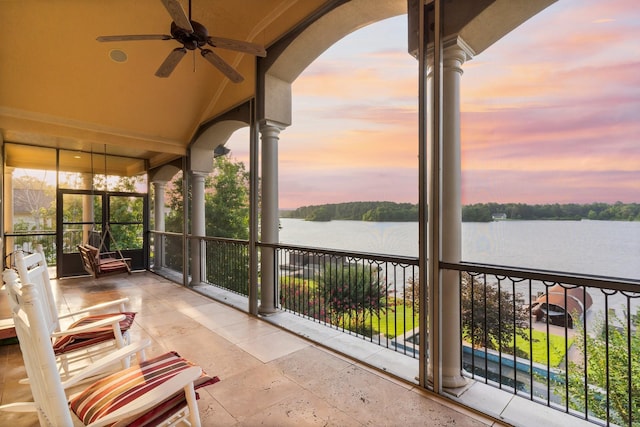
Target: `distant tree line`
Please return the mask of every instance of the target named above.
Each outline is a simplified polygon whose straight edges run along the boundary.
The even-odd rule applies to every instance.
[[[312,206],[306,206],[290,211],[281,211],[281,217],[286,218],[299,218],[311,221],[352,220],[380,222],[403,222],[418,221],[418,206],[413,204],[407,203],[383,202],[378,201],[376,202],[353,202]]]
[[[520,203],[499,204],[495,203],[483,203],[464,206],[462,212],[462,220],[468,222],[488,222],[494,220],[494,215],[505,214],[507,220],[579,220],[583,219],[611,221],[615,220],[624,221],[640,221],[640,204],[635,203],[627,204],[617,202],[613,204],[600,203],[582,204],[557,204],[531,205]]]
[[[584,219],[595,220],[640,221],[640,203],[625,204],[617,201],[615,204],[598,203],[584,204],[540,204],[532,205],[520,203],[481,203],[463,206],[462,211],[462,222],[489,222],[496,219],[519,220],[579,220]],[[409,222],[418,221],[418,206],[410,203],[380,202],[350,202],[344,203],[306,206],[293,210],[280,212],[282,218],[298,218],[310,221],[352,220],[379,222]]]

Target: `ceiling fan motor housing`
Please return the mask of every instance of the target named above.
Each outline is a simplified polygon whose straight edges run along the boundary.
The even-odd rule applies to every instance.
[[[209,36],[207,29],[201,24],[195,21],[190,21],[194,31],[190,32],[187,30],[180,27],[174,22],[171,23],[171,33],[172,37],[184,45],[184,47],[190,50],[194,50],[207,44]]]

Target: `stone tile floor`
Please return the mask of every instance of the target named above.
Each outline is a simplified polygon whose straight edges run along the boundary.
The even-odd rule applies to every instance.
[[[172,349],[203,367],[208,373],[219,376],[222,382],[201,390],[199,405],[203,426],[480,426],[503,425],[424,391],[414,385],[392,378],[318,346],[267,322],[192,291],[149,272],[93,280],[86,277],[54,281],[59,307],[62,312],[123,296],[130,297],[129,309],[138,312],[132,332],[132,339],[151,338],[152,344],[148,356]],[[0,345],[0,400],[2,404],[30,399],[30,387],[18,384],[18,380],[25,377],[19,345]],[[0,426],[24,427],[39,425],[35,414],[0,413]]]

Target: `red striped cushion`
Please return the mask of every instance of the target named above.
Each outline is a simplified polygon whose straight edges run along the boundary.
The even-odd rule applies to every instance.
[[[154,389],[184,370],[195,365],[173,352],[169,352],[140,364],[97,381],[70,401],[70,407],[85,425],[98,420]],[[156,424],[162,419],[166,419],[186,404],[183,392],[170,397],[129,425],[151,425]],[[220,381],[217,377],[210,377],[203,373],[194,386],[198,388]]]
[[[108,326],[91,331],[77,334],[63,336],[57,339],[53,344],[54,352],[57,355],[83,348],[107,341],[115,339],[112,327]],[[69,328],[87,325],[100,320],[120,314],[124,314],[125,318],[120,323],[120,328],[123,333],[129,330],[133,323],[136,313],[134,312],[125,312],[121,313],[114,313],[94,315],[87,316],[73,323]]]

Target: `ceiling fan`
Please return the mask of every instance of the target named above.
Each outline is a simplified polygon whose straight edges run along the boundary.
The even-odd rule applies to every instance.
[[[176,40],[183,45],[172,50],[154,74],[158,77],[169,77],[188,50],[199,49],[202,56],[210,63],[217,68],[234,83],[242,82],[244,77],[212,50],[206,47],[207,45],[215,48],[222,48],[265,57],[267,53],[262,46],[252,43],[238,40],[209,36],[208,31],[202,24],[191,20],[191,0],[189,0],[189,13],[188,18],[178,0],[161,0],[173,20],[170,31],[171,35],[160,34],[120,35],[96,37],[98,42],[106,42],[152,40]]]

